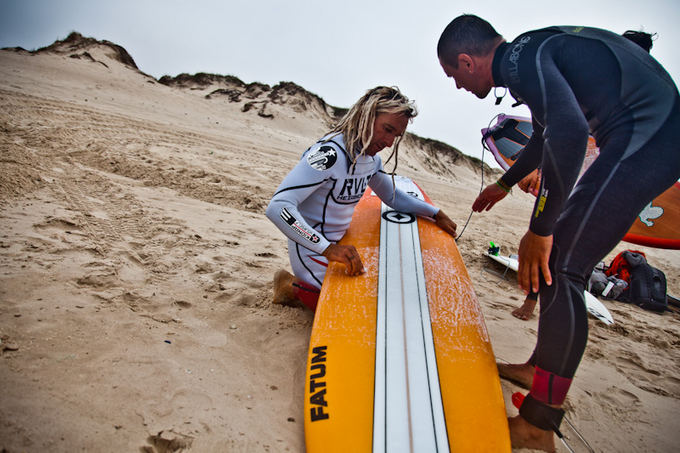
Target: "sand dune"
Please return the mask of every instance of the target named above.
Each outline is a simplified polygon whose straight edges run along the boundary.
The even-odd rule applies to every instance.
[[[277,269],[287,266],[286,240],[262,213],[276,186],[304,152],[344,110],[288,81],[275,86],[240,81],[237,77],[202,74],[155,79],[139,71],[131,56],[117,45],[75,35],[35,53],[13,48],[0,51],[0,197],[2,234],[0,238],[0,447],[1,451],[287,452],[304,452],[302,401],[307,343],[313,319],[311,312],[270,305],[271,278]],[[590,342],[567,402],[567,416],[597,451],[675,451],[680,440],[680,326],[677,313],[659,315],[616,302],[604,301],[618,323],[609,327],[590,318]],[[486,271],[497,269],[481,255],[490,239],[502,245],[504,252],[515,253],[534,200],[517,190],[490,213],[473,216],[459,244],[474,283],[498,360],[519,361],[527,359],[535,342],[536,320],[521,322],[509,314],[524,298],[514,282]],[[462,228],[481,184],[479,162],[445,144],[409,134],[402,148],[397,171],[416,179]],[[680,294],[680,260],[678,252],[620,243],[607,259],[624,249],[643,249],[651,263],[666,273],[671,294]],[[509,415],[517,414],[509,399],[516,386],[502,382]]]

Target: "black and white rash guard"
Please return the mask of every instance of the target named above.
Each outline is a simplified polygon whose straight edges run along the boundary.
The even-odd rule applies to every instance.
[[[359,156],[353,164],[345,149],[343,138],[340,134],[326,136],[303,153],[302,158],[284,179],[273,196],[266,211],[267,217],[291,240],[320,255],[332,243],[339,241],[348,229],[355,206],[369,186],[391,209],[426,217],[434,217],[439,209],[413,197],[400,190],[394,190],[392,177],[384,172],[380,156]]]

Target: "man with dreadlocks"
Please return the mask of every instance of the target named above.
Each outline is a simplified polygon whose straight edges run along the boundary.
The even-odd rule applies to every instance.
[[[398,157],[398,146],[409,121],[417,115],[414,104],[396,88],[380,86],[370,90],[352,107],[335,128],[304,152],[300,161],[283,180],[272,198],[265,214],[288,238],[289,257],[294,275],[284,270],[277,271],[274,278],[274,303],[296,306],[303,305],[315,311],[320,289],[330,260],[345,264],[348,275],[359,275],[365,271],[355,246],[337,244],[348,228],[356,205],[368,186],[392,209],[431,218],[446,232],[455,237],[456,224],[442,211],[395,188],[391,175],[384,171],[382,161],[378,153],[385,148],[394,147],[388,160]]]

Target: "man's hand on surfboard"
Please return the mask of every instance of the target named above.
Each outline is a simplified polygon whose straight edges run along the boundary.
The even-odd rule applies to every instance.
[[[440,209],[438,213],[434,217],[436,224],[443,230],[450,235],[455,238],[456,236],[456,232],[457,224],[454,222]]]
[[[475,212],[480,212],[484,210],[490,210],[495,204],[506,196],[509,193],[498,185],[494,183],[495,184],[488,185],[475,200],[472,206],[472,210]]]
[[[330,261],[336,261],[345,264],[347,270],[347,274],[353,276],[359,275],[365,272],[359,253],[354,246],[350,245],[331,244],[322,254]]]
[[[540,236],[528,230],[520,242],[519,251],[519,258],[518,281],[519,285],[526,293],[539,291],[539,275],[542,273],[547,285],[552,285],[552,279],[548,263],[552,247],[553,236]]]

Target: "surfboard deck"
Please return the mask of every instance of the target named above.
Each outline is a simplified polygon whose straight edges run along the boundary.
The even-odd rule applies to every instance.
[[[623,240],[628,242],[646,246],[671,249],[680,249],[680,180],[657,197],[644,208],[628,231]],[[506,171],[514,164],[532,134],[533,128],[530,118],[500,114],[497,124],[490,128],[481,129],[484,139],[499,165]],[[580,172],[581,176],[599,155],[599,149],[595,143],[595,139],[591,136],[588,141],[585,158]]]
[[[350,227],[341,243],[354,245],[360,254],[367,273],[354,277],[347,276],[343,265],[331,262],[323,284],[310,338],[305,393],[305,437],[307,452],[414,452],[511,451],[505,407],[495,360],[482,314],[466,269],[453,238],[438,228],[434,222],[389,210],[369,189],[356,207]],[[410,180],[399,179],[399,186],[416,195],[426,197]]]
[[[611,325],[614,324],[614,320],[611,314],[605,306],[593,294],[588,291],[584,291],[585,302],[588,313],[607,325]],[[486,252],[485,255],[497,262],[516,272],[518,269],[518,260],[512,257],[500,255],[496,255]]]

